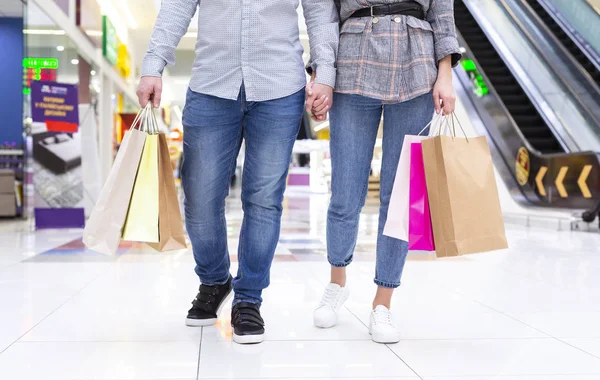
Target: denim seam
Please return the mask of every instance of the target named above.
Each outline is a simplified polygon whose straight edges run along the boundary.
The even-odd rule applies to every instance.
[[[339,264],[340,263],[335,263],[331,261],[328,260],[330,265],[336,267],[345,267],[349,266],[352,262],[352,259],[348,261],[350,262]]]
[[[400,285],[400,283],[393,283],[381,281],[377,279],[374,280],[374,281],[376,285],[386,288],[393,288],[391,289],[398,288]]]

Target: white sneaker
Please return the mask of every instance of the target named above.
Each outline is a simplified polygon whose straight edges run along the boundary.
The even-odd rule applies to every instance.
[[[374,342],[381,343],[396,343],[400,341],[400,333],[396,328],[394,324],[391,312],[384,305],[379,305],[371,312],[369,331]]]
[[[314,326],[321,328],[329,328],[334,326],[337,322],[337,313],[349,296],[349,291],[347,287],[342,287],[337,284],[330,283],[326,286],[324,294],[320,303],[314,313]]]

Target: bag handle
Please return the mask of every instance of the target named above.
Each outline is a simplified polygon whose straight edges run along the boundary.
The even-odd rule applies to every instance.
[[[142,126],[141,121],[142,123],[142,118],[144,117],[146,112],[148,108],[148,104],[146,107],[142,108],[139,109],[135,118],[132,124],[131,129],[135,129],[138,127],[139,130],[142,131]]]
[[[146,106],[140,109],[137,114],[132,125],[132,129],[139,127],[138,129],[142,132],[150,134],[158,134],[159,130],[158,123],[152,106],[149,101]]]
[[[454,111],[449,115],[445,115],[441,112],[435,114],[430,122],[418,133],[419,137],[427,128],[431,126],[432,130],[429,135],[432,136],[437,136],[446,135],[446,131],[449,131],[452,138],[456,138],[456,132],[455,119],[458,123],[459,126],[468,144],[469,140],[463,127]]]
[[[418,136],[421,136],[424,131],[431,126],[435,126],[436,124],[437,121],[438,123],[441,119],[442,115],[441,111],[440,113],[435,113],[432,119],[418,134]],[[432,128],[432,130],[436,130],[436,128]],[[429,135],[431,135],[431,129]]]

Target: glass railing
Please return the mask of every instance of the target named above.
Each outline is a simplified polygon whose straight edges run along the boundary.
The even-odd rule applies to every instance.
[[[569,30],[568,30],[581,46],[586,49],[589,57],[594,59],[596,64],[600,66],[600,0],[539,0],[546,5],[547,10],[554,14]]]

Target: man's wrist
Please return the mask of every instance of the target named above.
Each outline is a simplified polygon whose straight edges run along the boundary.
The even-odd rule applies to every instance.
[[[326,85],[332,88],[335,88],[336,74],[336,70],[334,67],[326,66],[321,66],[315,69],[316,72],[315,83]]]
[[[162,77],[162,74],[167,63],[162,59],[158,57],[151,55],[146,55],[143,60],[142,65],[142,70],[141,75],[142,77],[146,76],[151,77]]]

